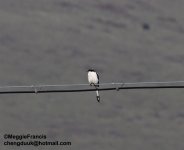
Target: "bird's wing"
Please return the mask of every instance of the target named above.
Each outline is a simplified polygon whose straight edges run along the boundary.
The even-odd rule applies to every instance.
[[[99,85],[99,76],[97,72],[96,75],[97,74],[98,83]]]

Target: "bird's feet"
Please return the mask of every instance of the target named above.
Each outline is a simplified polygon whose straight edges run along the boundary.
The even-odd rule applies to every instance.
[[[91,83],[90,82],[90,86],[93,86],[95,84]]]

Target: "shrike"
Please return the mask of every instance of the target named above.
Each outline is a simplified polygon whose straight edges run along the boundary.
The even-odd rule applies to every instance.
[[[98,90],[99,84],[99,76],[95,70],[91,69],[89,69],[88,72],[88,81],[90,85],[90,86],[94,86],[96,88],[96,92],[97,96],[95,97],[97,97],[97,101],[100,102],[100,98]]]

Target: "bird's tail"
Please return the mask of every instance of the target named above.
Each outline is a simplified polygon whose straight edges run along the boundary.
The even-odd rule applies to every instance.
[[[100,102],[100,97],[99,92],[100,91],[96,90],[96,96],[97,94],[96,98],[97,96],[97,101]]]

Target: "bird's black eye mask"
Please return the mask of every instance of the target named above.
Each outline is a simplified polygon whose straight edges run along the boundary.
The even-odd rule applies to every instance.
[[[88,71],[95,71],[93,69],[89,69]]]

